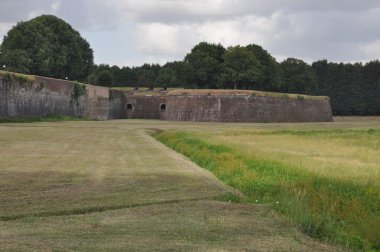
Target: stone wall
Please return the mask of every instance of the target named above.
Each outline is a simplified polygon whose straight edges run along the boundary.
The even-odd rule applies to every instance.
[[[74,91],[74,84],[62,81],[52,82],[51,79],[36,78],[36,81],[22,83],[12,80],[0,79],[0,100],[2,101],[0,111],[0,117],[7,117],[11,118],[18,117],[34,117],[52,115],[70,115],[80,117],[84,114],[84,97],[78,97],[78,99],[74,99],[72,95]]]
[[[75,83],[70,81],[61,80],[36,76],[28,76],[28,81],[21,81],[16,78],[7,78],[0,76],[0,118],[32,117],[36,117],[52,115],[68,115],[78,117],[86,117],[94,119],[104,120],[108,119],[108,88],[84,85],[84,94],[75,97]]]
[[[109,104],[108,119],[121,119],[126,118],[126,108],[125,104],[126,104],[125,100],[125,96],[123,91],[110,89],[109,92]]]
[[[132,95],[126,95],[125,104],[126,118],[130,119],[134,118],[145,119],[166,119],[165,115],[167,110],[161,109],[161,105],[166,103],[167,96],[154,96],[156,95],[148,96],[149,95],[144,96],[136,95],[138,96]]]
[[[298,99],[282,97],[256,96],[198,95],[199,96],[167,96],[166,109],[164,119],[169,120],[193,121],[214,122],[313,122],[332,121],[332,114],[328,98],[322,99]]]
[[[315,97],[315,98],[300,96],[298,98],[244,95],[170,95],[152,96],[126,95],[126,118],[152,119],[156,119],[180,121],[219,122],[321,122],[333,120],[330,104],[328,97]]]
[[[108,120],[109,108],[109,101],[108,103],[109,95],[109,88],[105,87],[86,85],[84,99],[84,117],[89,118],[101,120]]]
[[[0,118],[19,117],[32,117],[52,115],[68,115],[101,120],[131,118],[190,121],[211,122],[312,122],[333,121],[329,98],[309,96],[273,93],[243,90],[177,90],[166,92],[159,92],[149,91],[145,92],[133,91],[126,92],[97,86],[79,84],[74,82],[35,76],[18,76],[13,74],[11,79],[9,73],[0,72]],[[84,92],[77,93],[78,84]]]

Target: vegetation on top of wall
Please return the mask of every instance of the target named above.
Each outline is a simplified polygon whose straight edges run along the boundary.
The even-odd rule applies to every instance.
[[[267,97],[288,98],[302,100],[324,100],[329,98],[325,96],[316,96],[304,95],[284,93],[272,92],[268,92],[252,90],[228,90],[222,89],[218,90],[198,89],[175,89],[168,92],[168,95],[209,95],[207,96],[214,95],[240,95],[256,97]]]
[[[24,84],[27,82],[33,82],[35,81],[35,77],[32,75],[28,75],[17,73],[16,73],[5,71],[0,70],[0,77],[2,77],[5,81],[16,82],[21,83],[19,84]]]

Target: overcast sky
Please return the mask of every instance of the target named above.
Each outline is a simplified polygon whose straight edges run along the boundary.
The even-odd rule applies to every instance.
[[[310,62],[320,59],[349,62],[360,61],[367,61],[380,58],[380,0],[209,0],[0,0],[0,42],[10,28],[19,21],[25,21],[42,14],[53,14],[67,21],[87,39],[94,50],[95,62],[123,66],[139,65],[143,63],[163,63],[169,60],[182,60],[187,52],[200,41],[220,43],[225,46],[242,45],[253,43],[261,45],[279,61],[289,57],[297,57]]]

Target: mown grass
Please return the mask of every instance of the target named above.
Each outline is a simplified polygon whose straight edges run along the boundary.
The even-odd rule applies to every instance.
[[[167,131],[154,135],[158,140],[179,152],[187,156],[193,161],[212,172],[225,183],[245,193],[247,203],[270,203],[274,209],[287,216],[301,227],[304,232],[313,237],[325,241],[343,245],[349,248],[360,250],[380,249],[380,194],[379,171],[379,129],[361,130],[337,130],[286,131],[252,130],[245,131],[233,130],[224,130],[212,133]],[[347,170],[348,176],[342,176],[332,171],[336,169]],[[317,140],[320,150],[315,150]],[[321,172],[317,166],[322,166]],[[361,176],[361,171],[366,174]],[[367,174],[372,174],[371,178]]]
[[[28,117],[8,118],[0,118],[0,123],[22,123],[41,122],[50,122],[69,121],[78,121],[91,120],[86,118],[81,117],[77,117],[64,115],[48,115],[50,116],[38,117]]]
[[[205,130],[214,128],[204,124],[191,124],[145,120],[122,120],[114,121],[17,124],[0,125],[0,251],[204,251],[336,251],[341,248],[317,242],[303,234],[293,225],[285,220],[266,205],[254,205],[227,203],[241,201],[234,191],[224,185],[211,174],[147,135],[144,129],[189,127],[198,126]],[[223,127],[227,124],[217,124]]]

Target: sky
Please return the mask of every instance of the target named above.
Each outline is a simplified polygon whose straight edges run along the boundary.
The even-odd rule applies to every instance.
[[[320,59],[338,62],[365,62],[380,58],[380,0],[227,0],[0,0],[0,43],[10,28],[21,21],[26,21],[42,14],[53,14],[71,24],[90,44],[94,51],[95,62],[121,66],[134,66],[146,63],[156,63],[163,64],[168,61],[181,60],[199,42],[221,43],[224,47],[254,43],[260,45],[279,61],[292,57],[300,58],[310,63]]]

